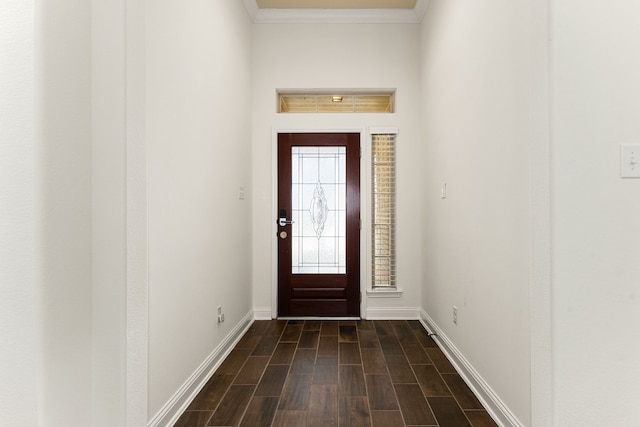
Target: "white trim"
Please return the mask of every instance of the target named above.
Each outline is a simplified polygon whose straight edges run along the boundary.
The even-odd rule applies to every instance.
[[[278,142],[278,133],[359,133],[362,153],[364,152],[363,142],[367,136],[365,128],[323,128],[319,129],[281,128],[272,128],[272,221],[271,219],[272,229],[271,236],[277,236],[278,188],[278,166],[277,162]],[[272,318],[277,318],[278,284],[278,265],[277,238],[273,238],[271,248],[272,273],[271,282],[272,303],[271,314]],[[366,273],[365,269],[366,265],[365,260],[368,255],[364,253],[365,244],[364,235],[361,229],[360,238],[360,292],[364,293],[367,289],[363,278]],[[364,181],[365,177],[363,167],[362,156],[360,162],[361,213],[362,224],[365,223],[366,216],[363,217],[364,196],[365,192],[362,191],[363,186],[367,185],[368,181]],[[367,298],[361,298],[360,315],[366,312],[366,302]]]
[[[417,24],[421,23],[429,4],[429,0],[417,0],[415,9],[260,9],[255,0],[243,0],[248,13],[254,23],[287,23],[296,22],[319,23],[396,23]]]
[[[254,308],[254,320],[271,320],[275,318],[273,315],[272,310],[270,307],[263,307],[259,308]]]
[[[453,343],[423,309],[421,315],[421,321],[426,330],[431,333],[435,333],[434,339],[456,370],[492,417],[501,427],[524,427],[524,424],[520,422],[517,418],[472,365],[456,347]]]
[[[401,297],[403,292],[401,288],[392,288],[388,289],[380,288],[374,289],[368,289],[366,293],[369,298],[396,298]]]
[[[416,320],[420,319],[421,308],[417,307],[401,307],[383,308],[377,307],[368,309],[365,318],[368,320]]]
[[[247,331],[253,322],[253,313],[249,312],[244,317],[191,375],[176,392],[149,422],[146,426],[150,427],[174,425],[179,418],[193,400],[202,389],[231,351],[244,335]]]

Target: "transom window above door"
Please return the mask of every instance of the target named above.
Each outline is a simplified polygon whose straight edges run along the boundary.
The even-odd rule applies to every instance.
[[[310,91],[278,90],[278,113],[393,113],[395,109],[395,90],[369,91],[338,90],[332,91]]]

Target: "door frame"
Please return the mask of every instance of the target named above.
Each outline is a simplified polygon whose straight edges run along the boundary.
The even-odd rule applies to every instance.
[[[360,165],[360,208],[361,224],[366,224],[369,213],[366,205],[368,194],[367,187],[370,181],[366,175],[365,170],[367,165],[363,161],[365,154],[366,128],[359,128],[338,128],[308,129],[272,128],[272,145],[271,149],[272,159],[272,183],[271,218],[271,292],[271,318],[277,318],[278,308],[278,239],[276,238],[278,230],[277,222],[278,210],[278,134],[283,133],[360,133],[360,146],[361,150]],[[361,295],[360,308],[360,317],[364,319],[366,314],[366,288],[365,281],[368,276],[366,270],[370,264],[368,260],[369,249],[368,240],[369,234],[363,225],[360,236],[360,283],[359,287]],[[353,320],[353,316],[345,319]]]

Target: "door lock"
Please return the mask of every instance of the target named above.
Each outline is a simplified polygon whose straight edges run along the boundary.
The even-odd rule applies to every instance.
[[[284,226],[294,224],[294,221],[285,219],[287,215],[286,213],[286,209],[280,209],[279,222],[279,226],[284,227]]]

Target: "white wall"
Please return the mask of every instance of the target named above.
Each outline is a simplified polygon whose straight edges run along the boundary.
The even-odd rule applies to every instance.
[[[471,2],[432,0],[423,23],[422,44],[422,133],[424,172],[421,178],[423,209],[422,300],[425,311],[515,416],[525,425],[530,425],[529,274],[529,75],[528,3],[502,0]],[[440,187],[447,182],[447,199],[440,199]],[[458,306],[458,325],[453,325],[452,308]]]
[[[126,310],[135,311],[139,309],[126,300],[127,266],[131,264],[127,256],[126,211],[127,191],[125,166],[127,161],[126,148],[126,123],[131,119],[131,112],[126,109],[126,73],[128,66],[126,59],[125,0],[117,1],[94,1],[91,8],[92,126],[92,253],[92,321],[93,361],[93,426],[136,425],[131,419],[126,424],[126,406],[135,404],[137,399],[130,393],[126,394],[126,349],[127,335]],[[141,411],[146,421],[146,399]]]
[[[43,425],[91,425],[91,348],[92,344],[91,285],[91,29],[90,3],[79,0],[36,1],[35,64],[36,98],[36,168],[35,177],[38,308],[41,328],[39,410],[39,417]]]
[[[147,114],[149,251],[149,418],[153,417],[216,347],[251,309],[251,123],[251,54],[250,21],[242,2],[232,1],[163,0],[147,3]],[[216,305],[223,305],[227,321],[217,325]],[[238,200],[238,188],[245,185],[247,198]]]
[[[619,173],[619,143],[640,143],[640,25],[640,3],[620,0],[607,2],[606,7],[593,0],[581,2],[578,7],[572,1],[556,0],[552,2],[552,38],[553,224],[553,318],[555,426],[603,425],[640,426],[640,414],[637,409],[640,398],[640,365],[638,357],[640,350],[640,261],[640,180],[621,180]]]
[[[381,299],[368,299],[367,304],[369,310],[378,309],[419,308],[420,242],[416,234],[420,227],[420,205],[415,185],[420,175],[420,158],[414,154],[419,151],[419,67],[418,56],[419,26],[394,24],[260,24],[253,27],[253,174],[253,273],[254,308],[268,312],[272,310],[272,282],[274,271],[272,263],[272,250],[275,234],[276,209],[273,204],[272,130],[365,130],[369,127],[390,126],[399,128],[398,145],[398,227],[397,231],[398,251],[398,284],[404,292],[401,298]],[[397,114],[276,114],[276,89],[299,89],[364,88],[397,88]],[[364,192],[367,188],[364,179],[361,184]],[[362,215],[367,215],[364,203]]]
[[[0,339],[2,346],[0,353],[0,426],[20,426],[35,425],[37,421],[38,336],[36,302],[34,223],[35,218],[34,189],[34,92],[33,70],[34,62],[34,3],[20,0],[12,0],[4,3],[0,11],[0,293]]]

